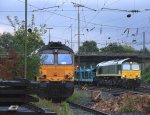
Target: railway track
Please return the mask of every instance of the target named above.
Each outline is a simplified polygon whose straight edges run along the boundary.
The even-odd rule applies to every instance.
[[[111,100],[116,99],[117,102],[117,99],[123,99],[124,96],[125,98],[128,94],[135,97],[137,96],[139,99],[139,95],[135,95],[138,94],[145,96],[143,95],[148,94],[150,94],[149,91],[150,93],[150,89],[149,89],[150,87],[146,87],[144,85],[144,87],[142,86],[136,89],[130,89],[114,88],[103,87],[97,88],[99,87],[95,87],[91,86],[93,87],[88,87],[88,88],[85,92],[89,93],[89,92],[91,93],[91,97],[94,103],[93,106],[94,107],[100,110],[103,110],[105,105],[105,103],[103,107],[103,103],[102,105],[100,104],[99,106],[101,107],[95,107],[94,105],[98,106],[95,104],[97,103],[101,103],[100,98],[104,99],[105,100]],[[76,109],[76,107],[89,112],[97,115],[108,115],[110,114],[117,115],[115,114],[119,115],[119,113],[115,112],[117,113],[109,112],[111,113],[107,112],[108,113],[97,111],[98,110],[94,110],[94,113],[93,110],[89,110],[92,108],[89,109],[89,107],[84,107],[83,105],[83,107],[77,104],[74,105],[70,104],[71,105],[75,107]],[[149,109],[143,107],[143,111],[145,111],[149,113]],[[119,97],[115,97],[120,95],[123,94],[123,95]],[[84,89],[78,89],[82,91]],[[86,115],[90,115],[92,114],[88,114]],[[136,115],[138,112],[135,114]],[[124,101],[125,103],[125,100]],[[108,102],[109,104],[109,101]],[[112,108],[113,110],[113,107]],[[95,112],[96,111],[96,114]]]
[[[108,92],[112,94],[113,96],[117,96],[124,93],[128,92],[132,92],[136,94],[150,94],[150,84],[143,84],[139,87],[134,89],[128,89],[120,88],[116,88],[110,87],[112,88],[106,87],[98,87],[100,88],[96,87],[92,87],[94,86],[88,88],[88,90],[92,91],[91,92],[95,90],[99,90],[103,92]]]
[[[148,94],[150,94],[150,86],[144,86],[142,85],[141,87],[134,89],[134,91],[143,93]]]
[[[105,92],[107,92],[114,96],[119,96],[119,95],[124,93],[131,92],[135,94],[139,94],[143,95],[146,94],[150,95],[150,89],[147,89],[146,87],[146,89],[142,87],[140,87],[136,89],[128,89],[114,88],[101,88],[100,91]]]
[[[76,107],[74,108],[78,108],[84,111],[85,112],[87,112],[84,114],[88,115],[92,115],[90,114],[95,115],[109,115],[109,113],[107,113],[100,111],[92,109],[89,107],[82,105],[71,102],[68,101],[68,102],[70,105],[71,106]]]
[[[113,95],[114,96],[118,96],[119,95],[127,92],[127,90],[119,88],[100,88],[100,91],[103,92],[107,92]]]

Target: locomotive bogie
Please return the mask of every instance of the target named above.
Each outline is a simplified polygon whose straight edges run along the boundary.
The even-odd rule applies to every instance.
[[[74,82],[72,81],[64,81],[66,82],[62,81],[63,82],[57,81],[49,81],[48,83],[47,81],[47,86],[44,86],[48,88],[42,89],[41,88],[41,92],[39,96],[39,97],[49,99],[49,100],[62,101],[66,99],[72,95],[74,91]]]

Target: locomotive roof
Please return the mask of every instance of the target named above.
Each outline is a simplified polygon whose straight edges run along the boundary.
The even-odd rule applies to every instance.
[[[128,58],[124,59],[122,59],[118,60],[120,59],[115,60],[105,61],[98,64],[97,63],[97,67],[103,66],[114,65],[119,65],[128,60],[130,59]]]
[[[49,50],[56,49],[60,49],[69,51],[73,53],[73,50],[67,46],[63,44],[60,42],[49,42],[49,44],[44,46],[45,47],[43,47],[38,51]]]

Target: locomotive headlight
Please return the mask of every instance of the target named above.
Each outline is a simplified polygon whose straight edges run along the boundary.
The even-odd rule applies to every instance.
[[[52,51],[54,52],[52,53],[57,54],[58,52],[58,50],[56,49]]]
[[[46,75],[41,75],[43,76],[39,76],[39,79],[46,79]]]
[[[141,79],[141,76],[137,75],[136,78],[137,79]]]
[[[69,80],[72,79],[73,75],[70,73],[65,76],[67,80],[68,78]]]
[[[70,80],[73,76],[72,74],[69,74],[69,75]]]
[[[78,64],[76,67],[77,68],[79,68]]]
[[[125,79],[126,77],[126,75],[123,75],[122,78]]]

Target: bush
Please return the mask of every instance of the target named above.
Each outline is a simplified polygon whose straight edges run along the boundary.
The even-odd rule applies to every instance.
[[[150,84],[150,66],[149,66],[143,70],[142,73],[142,81],[147,82],[149,82]]]

